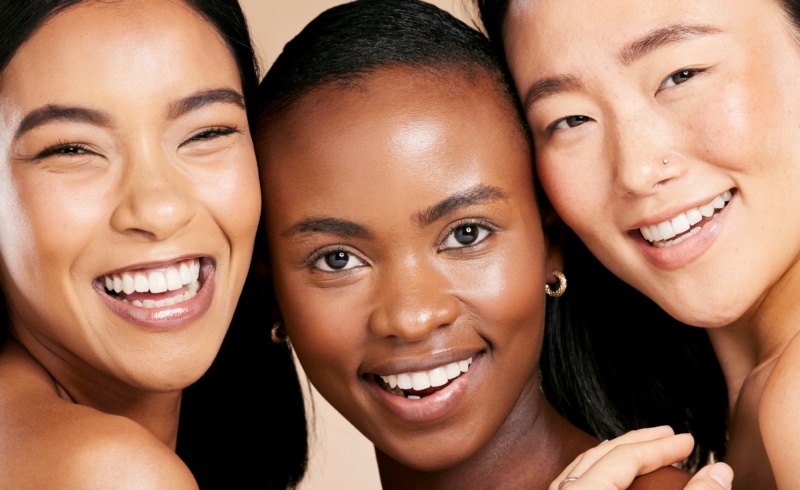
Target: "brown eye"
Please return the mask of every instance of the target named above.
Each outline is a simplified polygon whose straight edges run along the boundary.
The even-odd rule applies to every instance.
[[[691,69],[683,69],[672,74],[663,81],[660,89],[663,89],[675,86],[683,83],[689,80],[702,71],[703,70]]]
[[[345,268],[350,260],[350,257],[348,253],[343,251],[337,251],[325,255],[324,260],[327,266],[335,270],[339,270]]]
[[[556,121],[547,128],[548,133],[561,129],[567,129],[576,127],[590,121],[592,119],[590,117],[581,115],[573,115],[562,118]]]
[[[326,272],[337,272],[344,271],[367,265],[365,261],[358,256],[346,250],[329,250],[318,255],[310,262],[311,266],[319,270]]]
[[[473,223],[466,223],[454,227],[447,236],[439,247],[440,251],[451,249],[456,249],[473,246],[478,244],[487,238],[493,232],[490,228],[481,224]]]
[[[463,245],[467,245],[471,244],[476,241],[479,235],[479,231],[476,226],[472,225],[466,225],[461,227],[460,227],[453,231],[453,236],[456,241]]]

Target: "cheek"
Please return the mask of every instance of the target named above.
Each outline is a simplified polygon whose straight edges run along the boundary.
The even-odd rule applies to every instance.
[[[577,231],[598,223],[597,218],[590,212],[604,208],[603,197],[612,189],[604,184],[610,182],[611,176],[607,168],[599,160],[586,158],[586,155],[599,154],[599,150],[591,150],[575,155],[570,154],[566,155],[553,152],[536,152],[537,173],[544,190],[561,219],[569,226]]]
[[[200,198],[205,204],[206,208],[212,213],[234,247],[239,246],[251,247],[257,230],[261,207],[261,193],[258,172],[253,153],[251,149],[238,152],[226,167],[225,171],[211,176],[203,182],[199,188]]]
[[[92,181],[82,182],[67,176],[40,174],[25,168],[19,175],[13,175],[4,186],[0,203],[0,250],[11,275],[10,279],[22,285],[36,281],[40,287],[57,286],[61,282],[45,278],[59,274],[63,274],[90,244],[103,221],[106,208],[103,203],[106,197]]]
[[[281,314],[293,347],[310,379],[318,386],[329,384],[328,381],[348,379],[354,376],[357,371],[358,352],[364,342],[366,327],[365,309],[358,300],[345,292],[332,289],[309,288],[304,285],[302,279],[293,278],[276,271],[275,278],[275,287]]]

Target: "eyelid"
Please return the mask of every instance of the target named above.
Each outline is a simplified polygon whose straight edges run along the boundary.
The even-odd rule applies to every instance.
[[[699,74],[706,72],[707,68],[688,67],[684,67],[673,72],[663,79],[660,84],[656,93],[660,92],[663,90],[669,89],[685,83],[692,79]],[[680,83],[673,83],[673,85],[667,86],[666,85],[672,78],[679,74],[685,72],[690,72],[690,75],[687,79]]]
[[[445,236],[440,240],[436,252],[457,251],[478,246],[484,242],[488,237],[495,233],[498,229],[493,223],[483,218],[466,218],[458,221],[449,227],[449,229]],[[445,247],[444,245],[451,236],[458,230],[467,226],[474,226],[488,233],[483,236],[479,235],[480,239],[475,242],[453,247]]]
[[[571,118],[585,118],[585,121],[581,122],[581,123],[574,126],[570,126],[569,128],[563,128],[564,130],[569,129],[580,126],[592,120],[591,117],[579,114],[573,114],[561,118],[556,120],[549,125],[545,129],[545,133],[549,135],[560,129],[557,126]]]
[[[322,247],[317,249],[306,258],[305,263],[308,268],[315,272],[325,274],[338,274],[347,273],[359,267],[370,266],[369,261],[359,252],[350,247],[340,244]],[[316,264],[327,255],[336,252],[343,252],[347,253],[361,261],[363,265],[346,269],[328,271],[319,268]]]
[[[46,147],[35,156],[36,160],[47,158],[53,156],[65,156],[88,155],[97,154],[90,145],[83,143],[60,141],[52,145]],[[62,153],[66,149],[75,149],[80,151],[82,153],[68,153],[70,152]]]
[[[213,126],[202,129],[189,136],[180,146],[196,142],[205,142],[234,134],[241,134],[241,132],[236,125],[231,126],[222,125],[218,126]]]

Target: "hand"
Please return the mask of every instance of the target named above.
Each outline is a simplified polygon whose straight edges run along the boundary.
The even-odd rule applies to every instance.
[[[683,460],[691,453],[694,444],[692,436],[688,434],[675,434],[669,426],[635,430],[609,441],[605,441],[577,457],[550,485],[550,490],[616,490],[627,489],[636,477]],[[727,490],[731,488],[733,475],[730,467],[722,463],[704,467],[685,485],[685,490]]]

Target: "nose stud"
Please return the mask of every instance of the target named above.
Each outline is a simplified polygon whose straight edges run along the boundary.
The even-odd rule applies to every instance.
[[[669,163],[668,159],[666,158],[663,159],[663,164],[665,164],[665,165]]]

